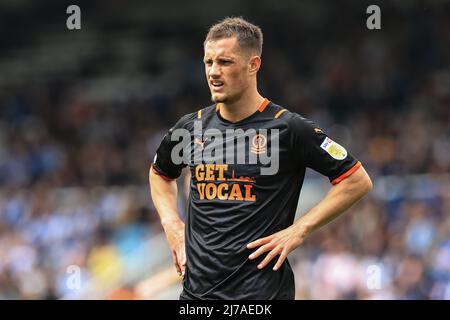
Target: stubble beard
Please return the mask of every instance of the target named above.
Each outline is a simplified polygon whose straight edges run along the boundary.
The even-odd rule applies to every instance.
[[[211,95],[211,99],[213,103],[233,103],[240,100],[244,93],[244,91],[240,92],[239,92],[231,96],[229,95],[218,96],[214,96],[214,94]]]
[[[213,94],[211,97],[212,102],[217,103],[225,103],[229,100],[228,99],[226,96],[222,97],[215,97]]]

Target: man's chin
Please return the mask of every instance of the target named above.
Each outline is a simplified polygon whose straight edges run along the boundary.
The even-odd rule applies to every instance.
[[[225,96],[221,96],[213,95],[211,98],[212,102],[217,103],[225,103],[227,101],[227,97]]]

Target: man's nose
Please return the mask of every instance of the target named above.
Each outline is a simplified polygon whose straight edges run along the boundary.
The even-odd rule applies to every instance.
[[[209,76],[213,77],[217,77],[220,76],[220,70],[219,66],[215,63],[212,63],[212,64],[209,70]]]

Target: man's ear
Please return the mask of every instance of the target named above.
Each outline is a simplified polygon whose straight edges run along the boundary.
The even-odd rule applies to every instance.
[[[252,56],[249,61],[249,72],[251,75],[255,74],[259,71],[261,64],[261,58],[258,56]]]

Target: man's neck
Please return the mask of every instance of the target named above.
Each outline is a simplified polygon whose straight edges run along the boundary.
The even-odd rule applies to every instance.
[[[265,99],[257,91],[256,93],[248,96],[244,96],[236,102],[232,103],[220,103],[220,115],[225,119],[231,122],[237,122],[242,120],[248,117],[258,110],[259,107],[261,106]]]

